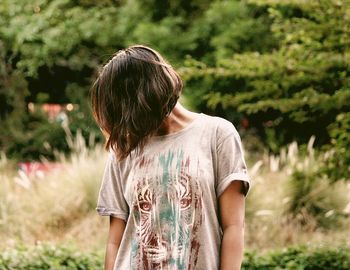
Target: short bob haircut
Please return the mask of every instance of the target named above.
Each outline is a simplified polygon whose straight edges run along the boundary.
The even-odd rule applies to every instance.
[[[98,72],[98,76],[91,89],[91,99],[93,115],[98,125],[106,137],[106,142],[105,146],[106,150],[113,150],[119,160],[126,158],[133,150],[139,146],[139,150],[143,150],[144,145],[149,137],[155,134],[165,118],[169,115],[175,106],[183,88],[183,82],[171,65],[155,50],[143,45],[134,45],[125,49],[117,51],[112,57]]]

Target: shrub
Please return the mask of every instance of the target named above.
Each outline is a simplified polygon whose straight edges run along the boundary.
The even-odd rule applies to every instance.
[[[346,188],[346,184],[343,180],[332,183],[329,178],[319,173],[323,165],[324,153],[315,153],[313,146],[314,137],[312,137],[307,147],[307,153],[303,154],[298,154],[297,149],[294,155],[293,162],[290,163],[291,174],[288,180],[287,193],[289,200],[287,212],[302,225],[307,225],[311,230],[317,227],[328,228],[338,226],[344,215],[343,210],[348,202],[348,197],[346,193],[342,192]]]
[[[346,112],[338,115],[335,122],[330,125],[329,130],[331,138],[331,144],[324,147],[328,153],[328,156],[326,160],[326,164],[322,171],[326,173],[332,180],[341,179],[350,180],[350,150],[349,152],[350,144],[350,113]]]
[[[8,249],[1,252],[0,259],[0,270],[10,269],[43,270],[59,269],[66,270],[93,270],[102,269],[102,263],[101,254],[94,252],[87,252],[87,253],[79,251],[73,246],[64,245],[56,246],[52,244],[44,243],[40,243],[35,246],[19,246],[14,249]]]
[[[312,246],[303,245],[299,246],[292,246],[279,250],[272,250],[263,255],[259,254],[255,251],[249,251],[245,252],[245,259],[243,262],[242,269],[246,270],[284,269],[291,270],[321,270],[325,269],[340,270],[345,270],[350,269],[350,247],[341,245],[338,247],[331,248],[323,246]]]
[[[44,113],[39,111],[31,114],[23,114],[21,119],[17,121],[21,121],[20,125],[15,125],[11,119],[7,119],[2,127],[0,127],[0,146],[8,158],[20,160],[39,160],[43,158],[50,160],[55,160],[55,151],[63,152],[68,155],[73,149],[70,144],[70,137],[75,137],[80,133],[84,138],[84,140],[88,142],[88,146],[93,146],[95,143],[103,141],[102,134],[93,121],[91,115],[87,115],[83,111],[77,110],[68,113],[67,119],[69,124],[65,125],[57,121],[50,121]]]
[[[94,270],[103,269],[103,253],[95,251],[84,252],[78,251],[76,247],[71,245],[60,245],[56,246],[48,243],[39,243],[34,246],[18,246],[15,248],[8,248],[0,253],[0,270],[15,269],[38,270],[60,269],[65,270]],[[321,246],[309,246],[304,245],[300,246],[292,246],[279,250],[271,250],[264,254],[260,254],[255,250],[249,250],[245,251],[245,258],[242,265],[243,270],[266,270],[270,269],[305,270],[321,270],[325,269],[340,270],[345,270],[350,269],[350,247],[346,246],[340,246],[332,248]]]

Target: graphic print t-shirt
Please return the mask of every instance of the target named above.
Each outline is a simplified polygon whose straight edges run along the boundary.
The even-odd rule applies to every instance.
[[[99,215],[112,216],[125,220],[126,226],[115,262],[114,269],[153,270],[163,269],[176,270],[184,269],[189,270],[217,270],[219,266],[221,241],[223,232],[219,223],[218,198],[232,181],[242,180],[241,191],[246,197],[250,189],[250,180],[248,175],[240,137],[232,123],[222,118],[201,113],[188,125],[183,129],[177,132],[161,136],[152,137],[141,154],[136,154],[135,150],[125,159],[118,162],[113,153],[109,155],[101,185],[96,209]]]

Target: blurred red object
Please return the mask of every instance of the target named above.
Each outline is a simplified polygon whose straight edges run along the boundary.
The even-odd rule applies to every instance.
[[[56,104],[50,103],[40,104],[36,104],[32,102],[28,102],[28,110],[30,113],[34,113],[37,109],[41,110],[46,113],[47,116],[50,121],[55,121],[55,120],[60,122],[65,119],[61,119],[66,117],[66,113],[78,108],[78,105],[70,103],[66,104]]]
[[[244,129],[248,129],[249,125],[249,120],[248,119],[244,117],[243,119],[242,117],[241,124]]]
[[[51,120],[55,119],[58,115],[65,107],[65,106],[58,104],[43,104],[42,109],[48,114],[48,118]]]
[[[62,164],[58,163],[52,163],[32,162],[19,162],[18,165],[19,170],[25,173],[28,177],[31,176],[44,176],[44,174],[50,172],[54,170],[62,169],[64,167]]]

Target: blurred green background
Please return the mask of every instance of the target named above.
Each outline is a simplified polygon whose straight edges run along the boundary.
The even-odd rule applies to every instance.
[[[106,155],[102,148],[103,138],[92,118],[89,102],[89,91],[100,67],[118,50],[133,44],[145,44],[158,50],[179,72],[185,83],[181,102],[189,109],[223,117],[231,121],[240,132],[245,149],[253,185],[246,204],[246,253],[243,269],[350,269],[350,209],[350,0],[328,0],[259,0],[231,1],[186,0],[1,0],[0,6],[0,246],[4,251],[0,257],[0,269],[52,269],[49,264],[55,269],[95,269],[100,268],[109,220],[97,216],[94,209]],[[67,244],[76,251],[91,252],[91,257],[69,257],[72,252],[60,249],[60,245]],[[49,266],[38,265],[29,268],[36,255],[43,259]],[[27,251],[40,242],[53,242],[53,247],[39,247],[33,251]],[[314,246],[330,248],[324,251],[307,249]],[[296,250],[288,251],[284,248],[295,245]],[[277,253],[268,255],[269,249]]]

